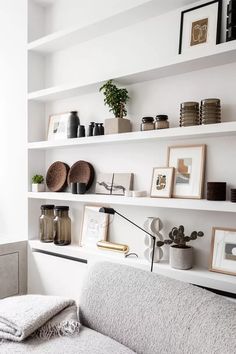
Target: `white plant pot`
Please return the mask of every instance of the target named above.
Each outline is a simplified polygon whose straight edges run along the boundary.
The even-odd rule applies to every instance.
[[[45,187],[44,183],[39,184],[33,183],[32,186],[32,192],[43,192],[45,191]]]
[[[186,248],[180,248],[177,246],[171,246],[170,249],[170,264],[172,268],[184,270],[191,269],[193,265],[193,248],[190,246],[186,246]]]

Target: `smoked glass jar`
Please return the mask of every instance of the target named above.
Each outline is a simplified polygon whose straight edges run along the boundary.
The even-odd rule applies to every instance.
[[[155,129],[154,118],[152,117],[144,117],[142,118],[141,131],[155,130],[153,129]]]
[[[39,223],[40,241],[43,242],[53,242],[53,231],[54,209],[54,205],[42,205],[41,208],[41,215],[39,219]]]
[[[71,220],[68,214],[69,212],[69,207],[67,206],[56,206],[54,210],[55,211],[55,215],[53,223],[54,223],[54,236],[53,238],[54,244],[63,246],[65,245],[69,245],[71,242]]]
[[[166,115],[158,115],[156,116],[155,129],[164,129],[169,128],[168,116]]]

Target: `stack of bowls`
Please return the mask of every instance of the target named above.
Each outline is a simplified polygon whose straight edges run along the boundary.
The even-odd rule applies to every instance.
[[[221,108],[220,99],[215,98],[205,99],[201,101],[200,120],[201,124],[213,124],[220,123],[221,121]]]
[[[236,189],[231,189],[231,202],[236,203]]]
[[[180,127],[184,127],[189,126],[199,125],[199,103],[197,102],[182,102],[180,106]]]

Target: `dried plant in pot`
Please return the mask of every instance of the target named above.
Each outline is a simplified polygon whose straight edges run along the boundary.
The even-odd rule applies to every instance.
[[[34,175],[32,178],[32,192],[44,192],[45,188],[44,183],[43,184],[44,180],[44,177],[41,175]]]
[[[180,224],[179,228],[175,227],[170,231],[169,235],[169,239],[165,239],[164,241],[157,241],[157,246],[160,247],[166,244],[171,245],[170,250],[170,264],[172,268],[180,269],[184,270],[192,268],[193,264],[193,247],[186,244],[193,240],[195,240],[199,237],[203,237],[204,233],[201,231],[193,231],[190,236],[185,236],[184,230],[184,226]]]
[[[106,119],[104,127],[105,129],[105,135],[109,134],[113,134],[129,132],[131,131],[131,124],[129,120],[124,118],[127,114],[126,104],[129,99],[128,93],[127,89],[123,88],[118,88],[113,82],[113,80],[109,80],[101,87],[99,91],[104,93],[105,98],[104,99],[104,103],[110,107],[109,111],[113,113],[116,118]]]

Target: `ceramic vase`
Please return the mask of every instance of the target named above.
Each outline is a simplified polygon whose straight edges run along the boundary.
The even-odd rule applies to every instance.
[[[156,237],[156,240],[163,240],[163,236],[160,232],[163,226],[161,220],[157,217],[147,217],[146,221],[144,223],[144,229],[151,234]],[[152,257],[153,244],[153,240],[149,235],[145,235],[145,239],[144,241],[146,248],[144,252],[144,257],[149,261],[151,261]],[[154,262],[157,263],[162,259],[163,255],[163,250],[159,247],[155,247]]]

